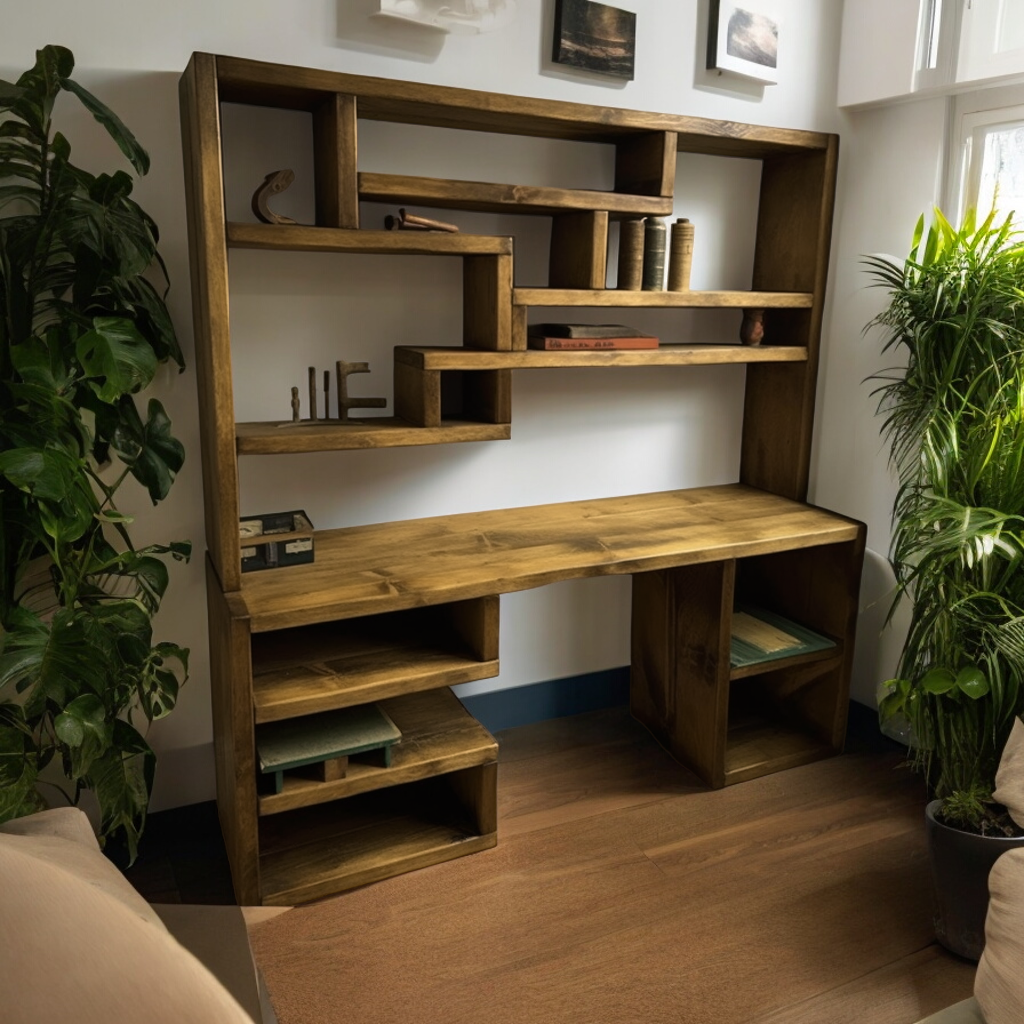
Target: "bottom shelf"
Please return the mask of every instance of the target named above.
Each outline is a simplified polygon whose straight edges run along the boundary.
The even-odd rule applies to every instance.
[[[496,816],[496,764],[489,764],[314,807],[272,816],[259,822],[260,850],[261,900],[264,905],[290,905],[305,902],[495,846],[497,841]]]
[[[725,750],[725,785],[730,785],[832,756],[836,751],[827,743],[808,733],[807,729],[770,717],[751,714],[730,720]]]

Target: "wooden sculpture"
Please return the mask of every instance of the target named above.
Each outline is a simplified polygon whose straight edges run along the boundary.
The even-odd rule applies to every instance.
[[[251,205],[254,215],[261,221],[268,224],[293,225],[297,223],[295,220],[275,213],[268,207],[268,198],[284,191],[293,183],[295,175],[291,169],[283,169],[269,173],[259,188],[254,192]]]

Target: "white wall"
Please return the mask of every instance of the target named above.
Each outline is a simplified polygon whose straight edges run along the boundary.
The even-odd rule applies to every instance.
[[[115,108],[152,154],[153,169],[136,194],[162,228],[162,250],[172,278],[171,309],[191,364],[192,341],[177,95],[177,80],[194,49],[371,75],[559,99],[826,131],[841,126],[835,102],[840,4],[806,0],[775,0],[782,24],[780,84],[765,88],[704,70],[707,0],[621,0],[637,14],[636,80],[627,84],[560,68],[550,62],[554,0],[520,0],[516,24],[494,35],[460,38],[370,17],[372,0],[309,0],[291,5],[263,0],[178,1],[52,0],[32,5],[5,0],[5,30],[0,37],[0,75],[9,78],[30,65],[35,48],[54,41],[72,48],[77,58],[76,78]],[[736,480],[743,371],[725,367],[662,370],[522,372],[515,379],[512,442],[242,460],[243,514],[304,507],[319,528]],[[461,285],[456,261],[234,252],[231,257],[233,334],[239,418],[289,417],[288,387],[302,382],[307,364],[325,367],[338,357],[369,360],[373,373],[353,382],[353,392],[391,397],[391,348],[398,343],[457,343]],[[208,799],[213,793],[208,667],[202,559],[204,544],[194,371],[164,374],[157,388],[190,455],[169,500],[155,511],[137,494],[138,531],[142,541],[191,537],[197,553],[190,567],[175,569],[157,633],[192,647],[192,677],[174,714],[154,727],[149,738],[160,755],[154,808]],[[501,678],[474,685],[478,689],[510,687],[620,665],[628,661],[629,580],[624,578],[569,583],[502,598]],[[579,186],[608,183],[611,155],[603,148],[506,139],[468,146],[459,134],[369,124],[360,133],[363,169]],[[839,267],[840,350],[825,347],[821,452],[842,450],[848,437],[858,436],[863,466],[846,478],[834,459],[818,455],[815,491],[820,503],[879,522],[886,499],[865,390],[856,272]],[[693,287],[748,287],[757,175],[751,162],[680,158],[677,214],[691,217],[697,229]],[[293,165],[299,179],[278,209],[309,210],[307,125],[302,116],[231,109],[224,116],[232,151],[228,166],[230,208],[245,217],[249,194],[266,172]],[[547,226],[540,220],[459,214],[463,230],[517,234],[517,283],[540,283],[545,277]],[[739,325],[728,314],[640,311],[629,320],[666,336],[732,340]],[[81,163],[99,170],[116,161],[116,152],[67,99],[65,126]],[[841,261],[879,244],[849,205],[840,224]],[[844,186],[877,207],[874,186],[887,188],[898,173],[851,181],[851,165],[860,175],[867,151],[856,165],[845,159]],[[892,245],[898,249],[906,232],[893,214]],[[363,207],[369,223],[384,211]]]

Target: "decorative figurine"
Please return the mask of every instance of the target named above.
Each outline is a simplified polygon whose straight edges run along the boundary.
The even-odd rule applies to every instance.
[[[352,422],[348,413],[354,408],[367,409],[386,408],[387,400],[381,397],[364,398],[350,397],[348,391],[348,378],[351,373],[370,373],[368,362],[349,362],[339,359],[336,363],[337,399],[338,415],[333,419],[330,414],[330,370],[323,370],[323,390],[324,402],[323,417],[318,414],[317,389],[317,371],[315,367],[308,367],[308,389],[310,409],[310,417],[302,419],[300,413],[299,388],[292,386],[291,391],[291,404],[292,418],[289,422],[278,423],[279,427],[310,425],[326,425]]]
[[[284,169],[269,173],[260,187],[254,192],[251,203],[253,213],[261,222],[280,225],[293,225],[297,224],[296,220],[275,213],[269,209],[268,200],[270,196],[283,192],[293,183],[295,175],[291,169]]]
[[[740,330],[740,340],[744,345],[755,346],[760,344],[764,336],[764,328],[763,323],[765,310],[761,309],[745,309]]]

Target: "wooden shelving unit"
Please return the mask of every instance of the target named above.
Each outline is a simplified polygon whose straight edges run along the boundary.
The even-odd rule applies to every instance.
[[[826,756],[842,748],[864,526],[805,503],[837,153],[832,135],[501,95],[195,54],[181,80],[208,548],[207,575],[219,811],[238,900],[245,903],[298,903],[495,845],[497,744],[450,693],[451,685],[498,675],[499,595],[575,577],[629,573],[633,582],[631,710],[676,757],[716,787]],[[746,376],[740,479],[737,484],[317,531],[313,564],[240,574],[238,457],[509,439],[513,370],[572,367],[741,365]],[[463,336],[448,347],[395,346],[393,416],[320,426],[235,421],[227,261],[231,249],[459,258],[463,268]],[[626,292],[605,287],[609,223],[619,218],[672,213],[677,152],[760,160],[760,198],[751,289],[742,291]],[[360,172],[356,159],[359,121],[374,120],[614,145],[615,185],[605,192]],[[222,102],[310,111],[315,172],[316,226],[226,222],[219,111]],[[744,310],[768,310],[766,343],[755,348],[686,338],[645,351],[542,352],[526,348],[528,311],[554,307]],[[261,788],[255,755],[258,731],[274,723],[376,702],[403,732],[390,761],[350,759],[346,776],[321,781],[285,772],[280,793]],[[358,205],[366,200],[551,217],[551,246],[547,287],[514,288],[512,237],[361,229]],[[735,607],[763,607],[829,639],[832,645],[742,666],[730,665],[729,641]]]

